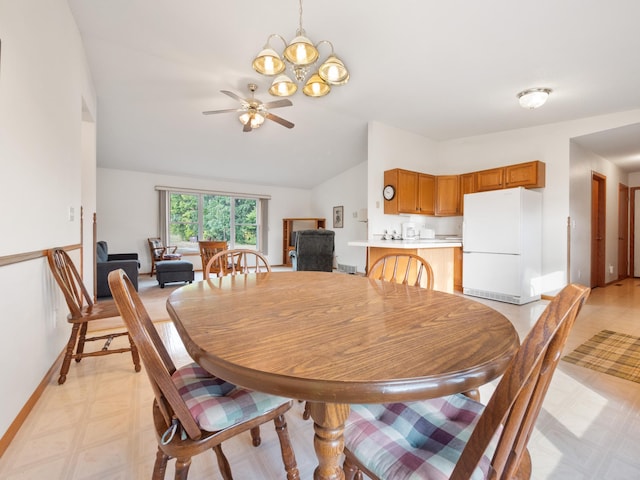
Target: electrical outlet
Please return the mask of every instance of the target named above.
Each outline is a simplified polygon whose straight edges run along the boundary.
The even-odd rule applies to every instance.
[[[609,265],[609,273],[612,274],[614,273],[614,267],[613,265]]]

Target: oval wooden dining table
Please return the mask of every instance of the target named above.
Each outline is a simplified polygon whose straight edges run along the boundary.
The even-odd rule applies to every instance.
[[[190,356],[210,373],[247,388],[309,402],[315,431],[314,446],[319,461],[313,477],[317,480],[344,479],[340,461],[344,444],[343,431],[352,403],[381,403],[425,399],[471,390],[487,383],[501,374],[519,345],[518,335],[509,320],[494,309],[459,295],[374,280],[365,277],[327,272],[289,271],[212,278],[179,288],[167,299],[167,309]]]

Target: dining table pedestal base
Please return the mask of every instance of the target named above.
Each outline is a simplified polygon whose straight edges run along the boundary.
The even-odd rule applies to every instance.
[[[314,473],[314,480],[345,480],[345,475],[340,462],[344,447],[344,427],[350,412],[350,406],[345,404],[309,402],[311,418],[314,422],[314,446],[319,464]]]

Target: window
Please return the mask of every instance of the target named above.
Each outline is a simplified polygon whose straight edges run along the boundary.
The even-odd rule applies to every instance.
[[[229,242],[229,248],[243,248],[263,251],[266,247],[266,239],[264,234],[267,230],[266,220],[261,223],[260,218],[266,218],[266,199],[247,196],[234,196],[211,193],[194,193],[188,192],[168,191],[168,205],[167,218],[169,237],[169,244],[178,246],[179,252],[198,251],[198,240],[225,240]]]

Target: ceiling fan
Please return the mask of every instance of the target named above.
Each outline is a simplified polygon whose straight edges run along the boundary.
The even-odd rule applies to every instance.
[[[292,102],[288,99],[283,99],[265,103],[254,97],[254,92],[258,89],[256,84],[251,83],[247,85],[251,93],[251,97],[245,99],[230,91],[221,90],[221,92],[241,102],[240,108],[208,111],[203,112],[204,115],[233,112],[241,112],[239,119],[244,126],[242,132],[249,132],[261,126],[265,119],[271,120],[285,127],[290,129],[294,127],[293,123],[269,112],[268,109],[288,106],[292,106]]]

